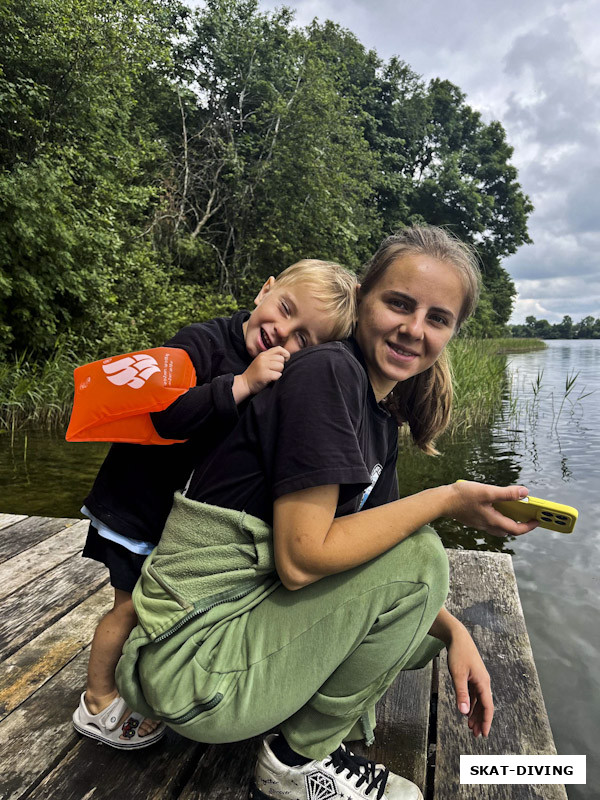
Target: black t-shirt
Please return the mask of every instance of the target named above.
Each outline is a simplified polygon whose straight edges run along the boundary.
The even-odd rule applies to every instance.
[[[250,312],[241,311],[228,318],[218,318],[205,323],[192,324],[178,332],[165,346],[182,348],[188,353],[195,367],[197,383],[164,411],[152,414],[152,421],[158,433],[165,438],[190,439],[186,443],[166,445],[113,444],[100,470],[90,493],[84,502],[93,515],[117,532],[133,539],[157,543],[172,505],[174,492],[183,487],[195,463],[219,444],[234,427],[239,418],[239,409],[233,398],[232,387],[234,375],[244,372],[252,360],[246,349],[242,327]]]
[[[398,431],[397,422],[377,403],[367,376],[360,349],[354,339],[346,342],[334,342],[306,349],[292,356],[280,379],[255,396],[234,430],[220,446],[196,468],[186,491],[187,498],[215,505],[245,511],[272,524],[273,500],[281,496],[309,487],[333,484],[340,484],[340,493],[336,516],[354,513],[362,508],[378,506],[398,498],[396,470]]]

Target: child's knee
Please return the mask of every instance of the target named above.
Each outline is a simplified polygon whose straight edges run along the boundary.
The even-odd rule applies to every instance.
[[[131,622],[135,625],[137,621],[137,617],[133,603],[133,599],[131,594],[122,590],[115,589],[115,599],[113,609],[109,613],[123,622]]]

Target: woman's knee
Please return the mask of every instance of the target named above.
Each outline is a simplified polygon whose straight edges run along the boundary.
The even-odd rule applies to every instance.
[[[423,584],[428,587],[432,602],[439,607],[443,605],[447,597],[449,581],[449,564],[447,554],[437,533],[429,526],[424,526],[389,551],[387,555],[392,563],[390,574],[397,577],[401,575],[404,579]]]

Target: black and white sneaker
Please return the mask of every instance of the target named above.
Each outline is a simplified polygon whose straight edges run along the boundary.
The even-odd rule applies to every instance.
[[[390,772],[384,766],[352,753],[342,745],[330,755],[319,761],[314,760],[300,766],[287,766],[277,759],[270,746],[276,734],[272,734],[265,738],[259,752],[253,781],[249,793],[250,800],[424,800],[421,792],[415,784],[400,776]]]

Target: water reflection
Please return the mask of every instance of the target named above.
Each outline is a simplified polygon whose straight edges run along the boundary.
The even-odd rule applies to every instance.
[[[509,441],[498,437],[494,427],[460,439],[444,436],[436,443],[442,455],[435,457],[429,457],[409,446],[402,447],[398,463],[398,477],[401,496],[407,496],[422,490],[464,479],[499,485],[519,484],[521,468],[518,457]],[[485,534],[476,529],[463,526],[452,519],[441,518],[433,524],[446,546],[452,548],[514,553],[510,545],[515,537],[500,538]]]
[[[17,432],[13,437],[4,433],[0,438],[0,513],[7,513],[63,517],[81,517],[79,510],[83,499],[89,491],[98,470],[108,449],[108,445],[95,443],[67,443],[59,433],[50,434],[44,431]]]

